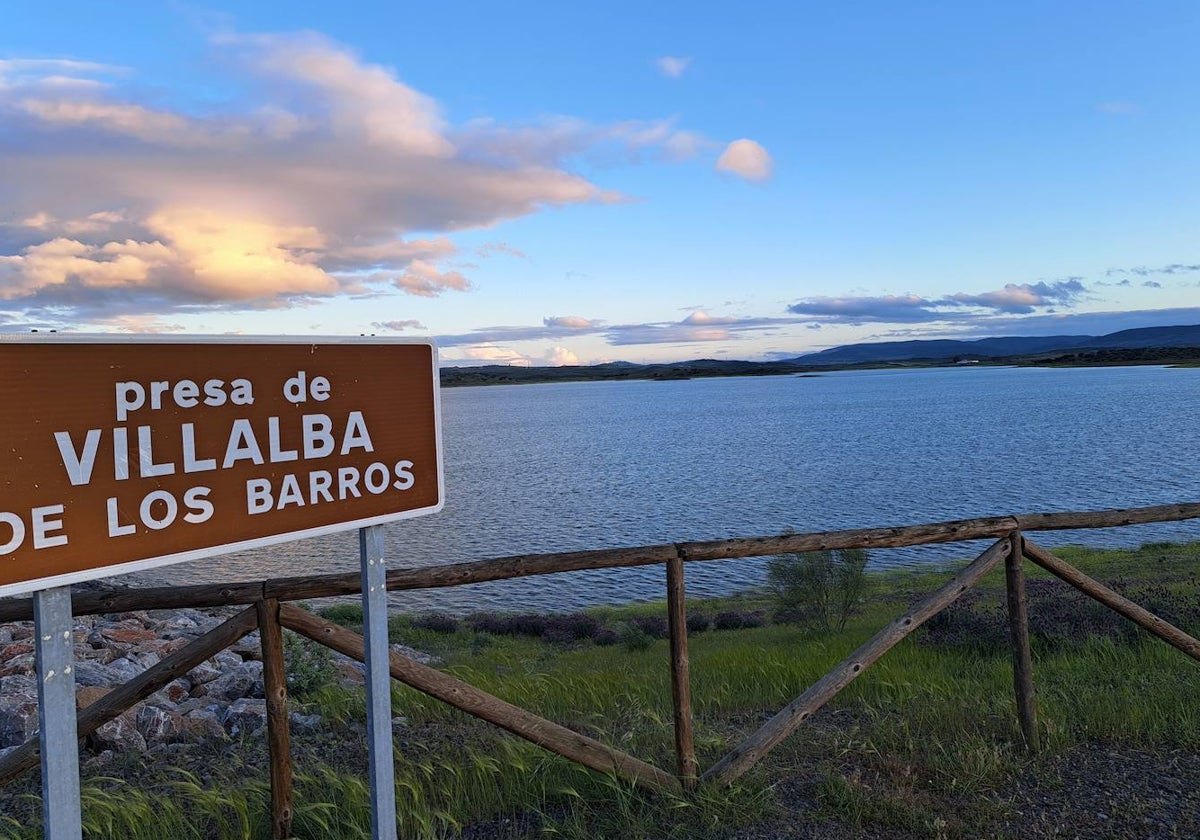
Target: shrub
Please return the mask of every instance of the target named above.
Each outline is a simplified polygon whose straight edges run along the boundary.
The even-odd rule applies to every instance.
[[[416,616],[411,619],[411,628],[420,629],[445,634],[453,634],[459,630],[459,622],[457,618],[444,613],[430,613]]]
[[[841,631],[866,594],[867,581],[865,570],[869,555],[865,549],[839,549],[779,555],[769,560],[767,582],[776,600],[776,613],[781,620],[796,621],[813,625],[827,632],[835,629]]]
[[[489,633],[495,635],[524,636],[539,638],[549,642],[570,642],[592,638],[602,627],[601,622],[594,616],[584,613],[575,613],[559,615],[523,614],[500,614],[487,612],[471,614],[465,620],[468,627],[478,633]]]
[[[712,620],[707,614],[701,613],[690,613],[687,617],[687,629],[689,633],[700,633],[708,630],[712,624]]]
[[[542,637],[546,642],[572,642],[592,638],[601,628],[601,622],[593,616],[583,613],[571,613],[573,614],[553,615],[548,617]]]
[[[668,638],[670,634],[667,619],[661,616],[638,615],[631,618],[629,623],[636,627],[652,639],[663,639]]]
[[[747,612],[749,611],[725,611],[717,614],[714,620],[714,626],[716,630],[735,630],[761,627],[765,625],[765,616],[761,611]]]
[[[539,638],[543,635],[547,622],[547,616],[535,614],[514,614],[474,613],[466,619],[468,626],[478,632],[487,632],[496,635],[529,636]]]
[[[322,645],[306,642],[292,632],[284,632],[283,647],[288,694],[301,701],[313,695],[327,686],[333,685],[335,681],[335,672],[332,652]]]
[[[601,627],[592,635],[592,640],[595,645],[602,646],[609,646],[617,644],[620,640],[618,633],[610,627]]]
[[[619,634],[620,643],[630,652],[645,650],[652,646],[654,639],[637,625],[631,622],[623,626]]]
[[[1030,635],[1036,647],[1046,650],[1071,650],[1098,638],[1118,644],[1133,644],[1144,638],[1144,632],[1115,612],[1059,581],[1033,579],[1026,582]],[[992,596],[973,591],[965,594],[952,605],[930,619],[923,628],[922,637],[926,644],[967,649],[985,654],[1004,654],[1009,650],[1008,619],[1003,594]],[[1110,587],[1167,621],[1186,630],[1200,625],[1200,599],[1195,592],[1180,592],[1159,584],[1134,585],[1119,580],[1108,582]]]

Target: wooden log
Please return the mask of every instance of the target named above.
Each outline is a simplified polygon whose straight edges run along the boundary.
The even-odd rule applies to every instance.
[[[886,528],[862,529],[733,539],[704,542],[687,542],[676,544],[685,561],[701,561],[837,549],[862,548],[891,548],[933,543],[1004,537],[1018,526],[1014,517],[995,517]]]
[[[138,610],[221,607],[235,605],[251,605],[262,599],[263,582],[206,584],[168,587],[140,587],[107,592],[77,591],[72,594],[73,615],[110,614]],[[31,599],[0,598],[0,622],[32,619]]]
[[[77,721],[77,730],[80,739],[179,677],[182,676],[205,660],[237,641],[254,629],[256,624],[256,612],[253,607],[240,612],[217,627],[197,638],[181,649],[171,654],[133,679],[115,688],[80,712]],[[0,759],[0,787],[26,770],[39,764],[40,754],[38,740],[34,738]]]
[[[685,583],[683,561],[677,555],[666,563],[672,685],[672,695],[675,741],[678,772],[685,791],[696,787],[698,767],[694,746],[694,730],[690,686],[690,674],[688,650]]]
[[[1011,549],[1007,539],[995,543],[950,581],[880,631],[846,658],[706,772],[702,780],[729,785],[748,770],[872,664],[931,617],[952,603],[1005,558]]]
[[[1118,527],[1132,525],[1186,520],[1200,517],[1200,503],[1184,503],[1129,509],[1115,509],[1086,512],[1037,513],[1023,514],[1016,517],[1021,531],[1067,530]]]
[[[841,548],[885,548],[1003,537],[1015,530],[1032,531],[1114,527],[1200,518],[1200,502],[1132,509],[1074,513],[1038,513],[962,520],[896,527],[819,532],[564,553],[524,555],[455,564],[389,571],[388,590],[439,588],[511,578],[592,569],[656,565],[677,554],[686,562],[762,556],[774,554]],[[196,586],[143,588],[117,593],[81,593],[72,597],[74,615],[100,614],[139,609],[164,609],[257,603],[261,599],[295,600],[356,594],[361,590],[358,573],[278,578],[262,582],[209,584]],[[0,622],[32,619],[31,599],[0,599]]]
[[[390,670],[392,677],[459,710],[493,724],[548,750],[599,772],[617,775],[648,789],[681,792],[680,782],[666,772],[615,749],[509,703],[444,673],[392,652],[390,656]],[[294,606],[284,603],[280,609],[280,621],[286,627],[361,662],[364,658],[364,641],[361,636]]]
[[[1150,633],[1178,649],[1192,658],[1200,661],[1200,641],[1073,567],[1043,548],[1025,539],[1023,546],[1025,556],[1033,562],[1050,573],[1130,620]]]
[[[1032,674],[1032,663],[1029,632],[1026,591],[1023,565],[1022,536],[1019,531],[1010,535],[1010,551],[1005,559],[1007,608],[1013,660],[1013,676],[1018,718],[1025,746],[1029,752],[1037,752],[1039,745],[1035,695]]]
[[[521,577],[582,570],[663,564],[677,553],[673,545],[652,546],[546,554],[520,555],[494,559],[409,569],[391,569],[387,576],[387,591],[439,588]],[[268,580],[263,588],[267,596],[289,601],[328,596],[354,594],[362,590],[356,573],[352,575],[321,576]]]
[[[290,751],[290,731],[282,632],[279,622],[279,602],[273,599],[257,602],[256,606],[263,662],[263,670],[267,712],[267,735],[269,751],[271,802],[271,827],[273,840],[285,840],[292,836],[293,811],[293,774]]]

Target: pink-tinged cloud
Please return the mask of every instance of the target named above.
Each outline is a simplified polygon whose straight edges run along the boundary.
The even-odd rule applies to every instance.
[[[400,332],[412,329],[418,329],[422,330],[426,329],[420,321],[413,319],[406,319],[404,320],[396,320],[372,322],[372,326],[378,329],[389,331]]]
[[[349,294],[433,296],[472,288],[468,276],[443,264],[458,253],[449,235],[562,206],[625,200],[570,170],[573,158],[598,156],[632,163],[645,154],[667,160],[693,156],[706,141],[664,119],[596,125],[564,117],[512,126],[483,121],[457,127],[448,124],[435,100],[405,83],[393,69],[365,61],[345,47],[312,32],[292,35],[227,35],[216,39],[215,47],[244,77],[253,98],[217,112],[162,108],[125,93],[125,70],[76,60],[0,60],[0,284],[0,295],[12,313],[53,313],[75,322],[197,308],[260,308],[298,305]],[[483,253],[521,253],[492,242]]]
[[[773,160],[765,148],[755,141],[747,139],[739,139],[728,144],[715,165],[718,171],[729,173],[750,181],[761,182],[770,178],[773,170]]]
[[[584,330],[591,331],[600,327],[602,322],[595,319],[589,319],[579,316],[555,316],[543,318],[543,325],[548,328],[556,328],[568,330]]]
[[[728,325],[738,323],[740,319],[732,316],[713,316],[701,310],[697,310],[687,316],[682,323],[693,326],[722,325]]]
[[[441,272],[433,265],[423,260],[414,260],[404,272],[395,281],[395,286],[409,294],[426,297],[434,297],[447,290],[465,291],[470,288],[470,283],[462,274],[456,271]]]

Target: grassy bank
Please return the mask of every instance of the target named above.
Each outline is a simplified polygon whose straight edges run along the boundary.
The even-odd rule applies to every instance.
[[[511,738],[402,686],[393,691],[397,743],[404,757],[397,764],[401,837],[770,837],[762,825],[819,826],[823,836],[970,836],[1004,834],[1019,810],[1006,792],[1028,784],[1051,785],[1062,760],[1088,745],[1195,753],[1200,745],[1200,673],[1194,662],[1030,569],[1030,607],[1043,755],[1030,760],[1018,748],[1003,607],[1003,573],[990,575],[979,590],[887,655],[732,790],[706,791],[691,799],[648,796]],[[440,667],[481,688],[665,768],[674,768],[667,643],[660,635],[666,606],[654,603],[549,621],[494,616],[465,621],[399,615],[390,622],[393,640],[442,658]],[[949,575],[944,572],[875,575],[864,603],[841,631],[826,632],[796,624],[772,622],[773,602],[766,594],[688,603],[695,620],[690,640],[698,754],[705,768],[912,602]],[[87,767],[84,782],[87,837],[267,837],[266,747],[255,739],[142,759],[129,757]],[[365,838],[369,826],[361,692],[342,688],[332,678],[332,662],[295,640],[289,643],[295,707],[324,716],[322,728],[295,732],[298,837]],[[1194,633],[1200,632],[1200,547],[1156,544],[1134,551],[1061,550],[1061,556]],[[25,799],[6,794],[0,806],[0,836],[37,837],[36,779],[25,779]],[[356,630],[362,615],[352,606],[326,609],[327,616]]]

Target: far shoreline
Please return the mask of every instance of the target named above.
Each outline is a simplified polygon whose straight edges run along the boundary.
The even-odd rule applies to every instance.
[[[441,367],[440,385],[445,388],[577,382],[680,381],[692,379],[767,376],[795,376],[799,378],[817,378],[827,373],[858,370],[900,370],[937,368],[1022,367],[1084,368],[1138,366],[1168,367],[1185,369],[1200,367],[1200,347],[1166,348],[1112,349],[1083,352],[1058,352],[1033,355],[963,359],[920,359],[825,365],[804,365],[787,362],[728,361],[705,359],[659,364],[610,363],[588,366],[530,367],[491,365],[464,367]]]

